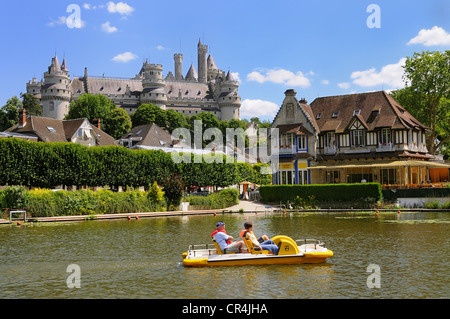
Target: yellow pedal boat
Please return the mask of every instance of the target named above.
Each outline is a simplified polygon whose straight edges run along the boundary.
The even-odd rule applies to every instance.
[[[271,239],[279,248],[279,252],[277,256],[267,251],[259,251],[258,248],[253,247],[249,241],[243,238],[249,253],[224,253],[213,239],[214,244],[196,245],[190,245],[188,251],[182,254],[184,266],[189,267],[222,266],[262,265],[299,264],[323,263],[328,258],[333,257],[333,252],[324,247],[322,242],[314,239],[304,239],[295,241],[287,236],[276,236]]]

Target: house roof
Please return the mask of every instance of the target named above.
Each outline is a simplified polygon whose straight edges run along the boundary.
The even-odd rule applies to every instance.
[[[45,142],[69,142],[73,136],[85,121],[90,125],[92,130],[96,133],[95,137],[97,146],[103,146],[118,145],[118,143],[109,135],[90,123],[85,119],[67,120],[67,121],[35,116],[28,116],[25,127],[21,127],[17,124],[6,131],[11,132],[37,136],[40,141]]]
[[[121,138],[121,140],[133,139],[138,141],[134,146],[159,147],[173,147],[173,145],[177,144],[177,141],[172,141],[172,136],[166,131],[157,125],[153,123],[154,124],[149,124],[135,127],[128,133]]]
[[[383,91],[317,98],[312,104],[310,105],[320,132],[333,131],[340,133],[344,132],[355,117],[369,130],[373,130],[384,127],[390,127],[394,129],[400,129],[411,128],[421,130],[427,129],[427,127],[418,121],[387,93]]]
[[[286,134],[305,135],[313,135],[313,134],[303,127],[302,124],[287,124],[285,125],[278,125],[277,127],[279,130],[279,134]]]

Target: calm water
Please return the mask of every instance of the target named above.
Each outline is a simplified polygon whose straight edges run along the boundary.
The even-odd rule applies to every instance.
[[[9,298],[127,298],[173,299],[250,298],[254,299],[283,298],[450,298],[450,265],[449,261],[450,213],[422,213],[382,214],[378,217],[372,214],[305,214],[299,213],[267,215],[260,214],[228,214],[213,216],[176,217],[118,221],[90,221],[79,223],[29,225],[20,227],[12,226],[0,226],[0,299]],[[228,232],[236,238],[245,220],[253,221],[257,235],[267,234],[271,236],[282,234],[295,238],[319,238],[336,254],[324,264],[203,268],[183,268],[181,255],[190,244],[211,243],[209,235],[218,220],[226,221]],[[69,274],[66,267],[76,263],[81,269],[81,289],[69,289],[66,282]],[[376,263],[381,269],[381,287],[369,289],[367,285],[368,274],[367,267]]]

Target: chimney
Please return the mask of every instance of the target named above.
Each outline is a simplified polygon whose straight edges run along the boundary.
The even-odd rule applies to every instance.
[[[97,128],[101,130],[101,119],[94,119],[94,123],[97,123]]]
[[[21,128],[25,127],[27,123],[26,118],[26,112],[24,108],[21,108],[19,111],[19,128]]]

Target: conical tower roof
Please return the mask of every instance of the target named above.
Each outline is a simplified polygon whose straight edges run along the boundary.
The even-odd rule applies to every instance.
[[[207,63],[208,69],[213,70],[217,70],[218,68],[211,54],[208,56]]]
[[[231,73],[231,71],[228,71],[226,78],[226,82],[227,81],[235,82],[235,80]]]
[[[198,74],[193,64],[191,64],[190,68],[185,78],[186,80],[197,79],[198,79]]]

